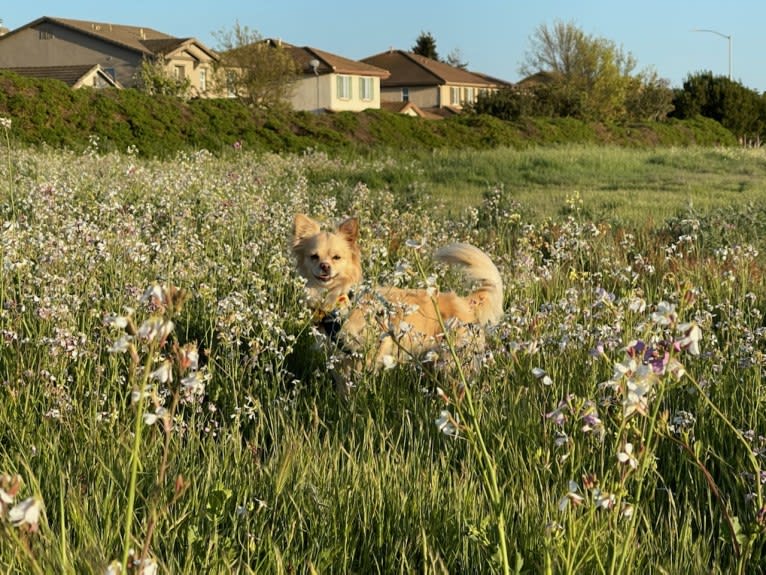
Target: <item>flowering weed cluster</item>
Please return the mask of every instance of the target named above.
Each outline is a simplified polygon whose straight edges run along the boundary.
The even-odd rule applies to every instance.
[[[314,150],[298,156],[254,155],[242,147],[223,159],[201,150],[163,162],[140,159],[136,153],[106,154],[96,140],[84,154],[47,150],[13,150],[8,139],[9,162],[0,162],[0,446],[0,468],[17,470],[35,486],[29,492],[15,475],[0,475],[0,530],[11,538],[0,543],[0,571],[41,572],[488,572],[753,572],[763,565],[766,515],[762,491],[766,436],[762,374],[766,363],[764,247],[759,231],[757,207],[691,214],[647,226],[623,226],[590,216],[587,186],[571,187],[554,218],[534,218],[535,207],[519,202],[509,184],[492,186],[483,200],[458,213],[430,196],[421,163],[369,158],[336,159]],[[429,252],[452,241],[475,243],[494,257],[506,286],[505,318],[487,333],[484,350],[460,377],[446,341],[444,353],[408,362],[385,357],[386,370],[358,374],[349,397],[339,398],[312,332],[312,319],[286,243],[293,215],[313,213],[329,224],[351,214],[360,217],[365,275],[368,283],[462,290],[458,275],[430,263]]]
[[[14,527],[31,532],[37,532],[42,508],[42,504],[39,498],[34,496],[17,501],[23,482],[19,475],[2,474],[0,478],[0,519],[6,520]]]

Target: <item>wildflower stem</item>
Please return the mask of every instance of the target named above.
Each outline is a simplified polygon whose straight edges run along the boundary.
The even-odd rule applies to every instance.
[[[13,169],[11,153],[11,148],[9,130],[8,126],[4,124],[4,129],[5,141],[7,149],[8,174],[9,188],[9,201],[13,218],[15,219],[17,215],[16,211],[15,202],[14,186]]]
[[[159,498],[162,488],[164,484],[168,465],[168,459],[170,447],[170,442],[173,419],[180,399],[180,394],[177,388],[174,392],[170,409],[167,413],[163,428],[165,433],[163,449],[163,454],[158,475],[157,484],[157,498]],[[152,513],[147,526],[147,531],[141,555],[142,562],[148,555],[157,521],[157,505],[152,505]]]
[[[37,561],[35,557],[34,553],[30,547],[29,539],[26,534],[22,534],[21,538],[21,546],[24,550],[25,553],[30,560],[35,572],[40,575],[44,574],[43,570]]]
[[[450,353],[458,368],[459,377],[464,387],[464,392],[472,425],[469,431],[469,437],[475,437],[475,442],[479,448],[480,458],[485,485],[488,489],[493,510],[496,514],[498,541],[503,568],[503,573],[507,575],[511,572],[507,547],[505,518],[502,506],[502,499],[498,483],[496,468],[494,461],[486,445],[470,390],[453,344],[449,337],[445,336]],[[440,322],[444,331],[444,326],[440,316]]]
[[[613,449],[614,452],[619,452],[619,443],[621,442],[626,430],[627,424],[627,420],[623,418],[620,424],[619,430],[615,436],[615,445]],[[612,529],[612,548],[614,551],[617,547],[618,543],[619,529]],[[624,488],[625,475],[621,480],[621,487],[616,505],[621,506],[625,491]],[[612,561],[611,572],[614,573],[614,565],[615,555],[613,552],[612,557]],[[640,482],[639,487],[639,494],[636,496],[640,496],[640,490],[643,482]],[[635,501],[636,505],[638,504],[638,500]],[[643,472],[643,466],[642,468],[642,474]]]
[[[66,541],[67,541],[66,532],[66,528],[64,518],[66,517],[65,512],[64,498],[65,488],[65,482],[63,473],[59,473],[59,488],[60,492],[59,501],[60,527],[60,543],[61,565],[64,566],[69,566]]]
[[[472,423],[468,430],[469,439],[474,438],[471,443],[478,445],[484,485],[488,489],[491,506],[496,516],[499,551],[504,575],[510,575],[510,565],[507,545],[505,516],[503,510],[501,493],[498,483],[496,468],[494,461],[486,445],[479,423],[478,413],[472,397],[472,393],[453,342],[448,332],[435,297],[431,296],[431,301],[448,349],[458,373],[458,380],[462,384],[464,396],[468,409],[468,414]],[[421,275],[425,276],[420,259],[416,258],[418,270]]]
[[[668,439],[677,445],[690,456],[694,463],[701,471],[710,490],[716,499],[721,504],[721,508],[724,519],[730,531],[733,549],[737,558],[741,557],[741,552],[739,544],[737,540],[737,533],[731,517],[721,496],[720,491],[712,475],[686,441],[682,441],[668,434]]]
[[[659,390],[655,400],[648,424],[647,435],[644,445],[644,450],[638,470],[638,478],[635,499],[636,512],[632,514],[628,520],[629,524],[621,549],[619,566],[615,569],[615,562],[618,556],[613,551],[611,564],[610,573],[619,574],[630,572],[625,565],[628,554],[633,553],[627,549],[634,549],[634,542],[635,532],[637,528],[639,504],[641,500],[647,472],[652,461],[653,445],[657,421],[659,415],[666,386],[659,384]]]
[[[134,428],[134,438],[131,455],[130,479],[124,529],[124,545],[122,563],[123,574],[127,574],[128,562],[130,548],[135,501],[142,430],[144,425],[143,421],[144,401],[143,395],[146,389],[152,363],[157,349],[154,344],[147,355],[141,380],[138,390],[138,402]]]
[[[762,489],[761,485],[760,476],[761,469],[757,459],[750,445],[745,437],[720,410],[704,391],[699,383],[692,376],[687,373],[687,377],[692,383],[705,402],[733,433],[739,442],[743,444],[749,461],[753,468],[755,476],[756,501],[759,509],[763,507]]]

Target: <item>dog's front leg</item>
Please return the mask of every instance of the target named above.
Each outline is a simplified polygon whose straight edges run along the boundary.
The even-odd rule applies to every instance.
[[[370,356],[367,362],[367,368],[376,371],[389,367],[390,367],[390,359],[386,361],[386,357],[395,359],[398,355],[397,350],[397,346],[392,336],[388,335],[382,337],[379,343],[377,352],[374,356]]]

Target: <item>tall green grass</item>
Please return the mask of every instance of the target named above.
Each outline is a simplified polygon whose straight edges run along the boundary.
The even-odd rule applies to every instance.
[[[758,572],[764,567],[764,507],[758,483],[766,439],[763,411],[764,313],[762,178],[766,163],[760,151],[561,147],[518,151],[432,152],[421,156],[337,158],[316,152],[296,156],[189,153],[164,162],[102,152],[96,140],[86,153],[1,148],[0,189],[2,273],[0,284],[0,477],[6,496],[15,473],[24,481],[11,503],[0,504],[0,570],[7,573],[107,573],[107,568],[174,573],[493,573],[507,568],[520,573]],[[458,404],[461,381],[455,374],[412,363],[379,373],[360,373],[348,398],[337,397],[322,351],[316,344],[286,243],[292,219],[299,210],[330,224],[349,214],[360,216],[366,276],[371,280],[420,287],[432,273],[442,288],[463,289],[457,275],[436,267],[424,254],[445,242],[470,241],[493,255],[506,283],[506,318],[490,330],[481,370],[466,377],[473,409]],[[155,316],[173,320],[165,343],[137,334],[121,352],[122,317],[130,317],[137,328]],[[183,383],[189,373],[172,344],[199,350],[204,392]],[[12,524],[9,509],[33,496],[44,504],[37,527]],[[170,308],[147,286],[178,286],[186,295],[183,307]],[[459,415],[457,435],[442,433],[435,423],[443,409]],[[631,357],[658,370],[621,376]],[[699,356],[684,338],[693,323],[700,328]],[[491,498],[485,473],[490,465],[496,474],[499,498]],[[502,515],[507,546],[503,564],[497,525]],[[628,394],[629,383],[647,386],[646,396]],[[405,240],[425,242],[426,252],[412,251]],[[476,448],[474,431],[480,431],[486,454]],[[172,380],[157,371],[167,359]],[[639,339],[653,354],[637,351]]]
[[[760,201],[766,188],[763,183],[766,172],[766,162],[760,150],[696,148],[690,149],[659,148],[634,150],[622,147],[562,146],[553,148],[535,148],[523,150],[500,149],[488,151],[442,151],[423,159],[420,183],[435,197],[449,206],[473,207],[488,189],[499,186],[505,194],[519,201],[539,218],[560,216],[567,195],[576,190],[582,195],[584,212],[594,219],[612,221],[634,226],[646,223],[658,224],[682,210],[699,210],[703,212],[733,205]]]
[[[655,226],[680,213],[700,215],[737,205],[757,204],[763,199],[766,162],[760,150],[721,148],[664,148],[632,149],[623,147],[562,145],[553,147],[535,147],[517,150],[506,148],[487,150],[437,150],[426,153],[401,153],[391,155],[389,161],[381,162],[375,157],[351,157],[337,170],[334,160],[316,164],[311,170],[312,181],[319,183],[340,181],[352,188],[360,181],[372,189],[391,189],[402,201],[427,196],[431,210],[444,214],[478,207],[486,194],[497,187],[505,198],[513,199],[524,205],[528,216],[537,220],[564,215],[567,196],[577,190],[583,200],[582,209],[589,218],[632,227]]]

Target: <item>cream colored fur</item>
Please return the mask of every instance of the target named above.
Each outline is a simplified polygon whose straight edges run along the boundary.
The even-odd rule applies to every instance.
[[[355,371],[364,368],[378,369],[390,362],[420,358],[429,352],[439,350],[444,336],[443,325],[452,327],[450,334],[458,347],[470,344],[474,352],[483,345],[483,340],[470,326],[483,326],[498,322],[503,314],[503,284],[499,271],[487,255],[473,245],[458,243],[440,248],[434,255],[436,260],[461,268],[468,279],[476,285],[474,291],[464,297],[452,292],[430,293],[426,290],[380,287],[350,298],[349,294],[358,289],[362,279],[361,253],[358,244],[359,226],[356,218],[349,218],[332,231],[322,231],[319,222],[299,213],[294,220],[292,248],[298,271],[306,280],[309,303],[319,318],[334,313],[343,320],[333,343],[349,357],[334,373],[340,391],[344,392]]]

